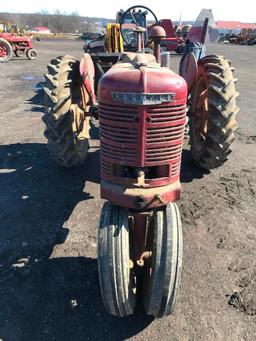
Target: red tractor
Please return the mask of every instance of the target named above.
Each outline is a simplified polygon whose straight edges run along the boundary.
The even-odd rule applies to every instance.
[[[12,58],[13,52],[17,57],[21,57],[25,55],[28,59],[33,60],[37,57],[37,51],[33,48],[32,39],[28,37],[24,36],[19,36],[12,33],[4,32],[0,34],[0,62],[4,62],[8,61]]]
[[[166,34],[166,37],[161,40],[161,46],[162,50],[165,50],[171,52],[175,52],[178,54],[182,54],[185,48],[185,41],[183,37],[179,37],[176,33],[171,19],[162,19],[157,23],[165,30]]]
[[[235,118],[237,112],[235,82],[230,61],[219,55],[205,55],[204,42],[206,38],[216,39],[217,35],[210,11],[205,12],[206,19],[192,29],[181,61],[180,76],[166,67],[166,61],[161,63],[161,40],[165,38],[165,31],[156,21],[148,36],[144,35],[147,28],[139,26],[133,12],[148,9],[142,6],[133,6],[123,13],[124,18],[129,17],[134,27],[128,32],[126,26],[125,34],[138,52],[84,54],[81,61],[68,55],[52,60],[48,66],[45,91],[45,114],[43,119],[46,125],[45,134],[51,156],[61,165],[67,167],[79,166],[86,161],[89,144],[89,116],[99,117],[100,131],[101,197],[107,200],[102,209],[98,237],[98,266],[101,291],[106,311],[120,317],[133,313],[139,288],[143,289],[143,301],[146,313],[157,317],[172,314],[181,278],[182,256],[182,228],[179,210],[175,201],[179,199],[181,190],[180,181],[181,159],[185,128],[189,118],[190,144],[193,158],[201,168],[210,169],[221,166],[228,158],[237,125]],[[144,53],[145,38],[154,43],[154,54]]]

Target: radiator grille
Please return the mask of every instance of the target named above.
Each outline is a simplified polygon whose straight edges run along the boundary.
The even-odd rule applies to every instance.
[[[109,105],[104,104],[100,104],[99,106],[100,118],[105,120],[113,120],[116,122],[126,123],[130,123],[134,121],[136,119],[137,115],[137,108],[133,106],[127,107],[120,107]]]
[[[106,139],[106,141],[110,140],[114,142],[121,143],[132,143],[136,144],[137,142],[137,129],[130,128],[124,127],[116,127],[110,124],[112,123],[110,121],[109,124],[103,123],[100,124],[100,132],[101,138]]]
[[[134,106],[117,106],[101,103],[99,106],[101,147],[102,165],[102,169],[105,174],[110,174],[110,163],[137,166],[143,164],[146,166],[170,164],[170,175],[175,176],[179,172],[185,121],[186,109],[186,105],[176,105],[150,106],[142,108],[147,112],[142,113],[141,108]],[[141,130],[144,123],[145,130]],[[145,136],[140,136],[144,132]],[[143,116],[145,120],[143,123]]]
[[[164,147],[160,146],[162,147],[147,148],[146,150],[145,161],[148,163],[164,161],[169,161],[171,160],[179,157],[181,152],[182,148],[180,145],[176,145],[174,146]]]
[[[184,129],[184,124],[176,126],[164,127],[148,128],[146,134],[147,142],[148,144],[157,143],[164,143],[174,141],[182,138],[183,137]]]
[[[176,106],[164,106],[160,108],[152,108],[152,107],[147,111],[152,123],[161,123],[170,122],[182,119],[184,118],[185,109],[186,109],[185,105],[180,105]]]
[[[179,174],[180,170],[181,161],[180,158],[179,159],[175,161],[172,163],[171,172],[171,177],[177,176]]]
[[[137,145],[138,141],[138,122],[135,122],[138,115],[138,111],[137,107],[132,106],[115,106],[101,103],[99,106],[100,124],[101,152],[101,156],[105,159],[105,164],[110,158],[113,163],[131,164],[136,164],[138,151]]]
[[[180,158],[182,147],[186,110],[186,105],[181,105],[177,106],[166,106],[154,108],[150,107],[147,111],[148,117],[150,122],[147,126],[146,133],[146,140],[145,161],[146,163],[169,162],[178,158]]]
[[[132,148],[124,148],[116,147],[112,145],[109,145],[105,143],[103,144],[102,142],[101,147],[101,155],[106,158],[109,159],[109,158],[113,159],[117,163],[121,162],[122,163],[136,162],[136,147]]]
[[[111,167],[110,163],[103,160],[101,160],[101,169],[106,175],[110,176],[111,174]]]

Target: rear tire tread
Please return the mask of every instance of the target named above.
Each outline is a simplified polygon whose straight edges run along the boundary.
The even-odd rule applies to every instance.
[[[202,150],[199,152],[194,148],[193,133],[191,134],[190,141],[191,149],[193,158],[200,167],[207,169],[215,168],[221,166],[226,160],[231,151],[231,145],[234,140],[234,133],[238,126],[235,117],[239,110],[236,104],[236,99],[239,94],[234,87],[237,80],[234,76],[230,61],[229,61],[222,56],[206,56],[199,61],[199,70],[204,73],[208,81],[208,124],[209,130]],[[197,100],[195,99],[192,93],[192,102]],[[191,125],[193,125],[193,116]]]
[[[79,71],[79,64],[78,60],[70,56],[63,56],[52,60],[48,66],[48,72],[45,76],[46,81],[45,94],[45,115],[43,116],[43,120],[46,125],[45,136],[48,141],[47,145],[51,156],[59,165],[66,167],[81,166],[86,160],[89,146],[88,139],[78,139],[76,134],[72,131],[73,113],[71,108],[72,102],[72,80],[80,76]]]

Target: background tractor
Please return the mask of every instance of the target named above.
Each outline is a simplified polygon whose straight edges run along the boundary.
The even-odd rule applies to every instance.
[[[0,62],[4,62],[9,61],[12,57],[14,53],[17,57],[21,57],[25,55],[28,59],[32,60],[37,57],[37,51],[33,48],[32,39],[28,37],[22,35],[18,29],[17,26],[8,24],[0,21]]]
[[[134,5],[122,14],[120,29],[122,36],[129,36],[129,42],[136,52],[114,52],[85,53],[80,61],[70,56],[59,57],[51,61],[46,76],[44,121],[46,125],[45,134],[51,156],[63,167],[79,166],[85,162],[89,146],[89,121],[91,116],[99,117],[100,133],[101,197],[107,200],[102,209],[98,237],[98,265],[101,290],[106,311],[120,317],[133,313],[139,288],[143,289],[143,301],[146,313],[158,317],[171,314],[174,307],[180,282],[182,262],[182,230],[179,209],[175,202],[180,196],[180,176],[181,158],[185,127],[188,121],[192,156],[199,166],[208,169],[219,167],[228,159],[237,125],[235,118],[237,112],[234,70],[224,56],[206,55],[205,41],[219,39],[211,11],[203,10],[190,31],[180,66],[180,76],[167,67],[169,61],[161,57],[161,42],[166,36],[163,27],[159,26],[155,14],[148,8]],[[156,20],[149,33],[136,19],[135,13],[147,10]],[[143,47],[152,42],[154,54],[146,53]],[[123,27],[122,22],[127,22],[127,17],[131,25]]]

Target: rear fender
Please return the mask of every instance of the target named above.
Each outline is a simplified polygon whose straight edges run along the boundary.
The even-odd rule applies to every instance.
[[[96,100],[94,91],[94,87],[95,71],[94,64],[91,57],[88,53],[85,53],[81,59],[79,68],[83,83],[88,94],[90,99],[88,104],[94,105],[96,104]]]
[[[184,54],[181,60],[180,65],[179,74],[186,80],[188,88],[188,93],[190,93],[193,86],[197,78],[198,70],[198,63],[195,55],[193,52],[189,52],[189,53]]]
[[[180,62],[179,73],[186,81],[188,86],[189,92],[190,92],[194,84],[196,79],[197,79],[198,65],[199,60],[206,56],[206,49],[205,45],[200,43],[188,42],[183,53],[183,55]]]

